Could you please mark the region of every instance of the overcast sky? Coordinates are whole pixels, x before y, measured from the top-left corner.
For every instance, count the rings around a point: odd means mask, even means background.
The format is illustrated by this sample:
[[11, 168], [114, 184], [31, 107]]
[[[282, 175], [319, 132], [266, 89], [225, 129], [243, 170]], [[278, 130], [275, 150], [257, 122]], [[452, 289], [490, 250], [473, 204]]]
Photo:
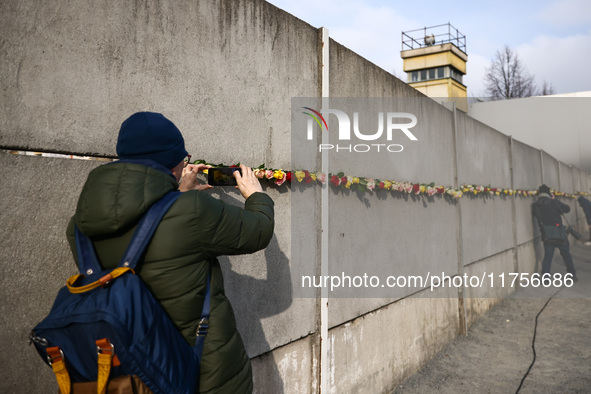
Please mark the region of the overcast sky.
[[269, 2], [314, 26], [328, 28], [331, 38], [405, 81], [407, 75], [402, 71], [401, 48], [401, 32], [426, 27], [450, 23], [465, 36], [468, 57], [467, 74], [464, 79], [469, 96], [483, 96], [483, 76], [496, 51], [507, 45], [517, 52], [527, 69], [540, 86], [544, 80], [552, 85], [556, 93], [567, 93], [591, 90], [591, 0], [511, 0], [479, 1], [449, 0], [445, 1], [417, 0], [269, 0]]

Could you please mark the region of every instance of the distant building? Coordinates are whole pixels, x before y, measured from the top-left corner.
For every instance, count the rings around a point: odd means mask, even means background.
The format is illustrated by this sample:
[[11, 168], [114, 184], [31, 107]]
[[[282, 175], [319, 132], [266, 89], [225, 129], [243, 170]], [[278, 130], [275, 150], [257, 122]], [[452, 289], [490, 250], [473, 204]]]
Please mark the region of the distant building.
[[450, 23], [446, 24], [402, 32], [402, 47], [401, 56], [403, 60], [403, 69], [407, 74], [407, 83], [426, 95], [438, 101], [443, 102], [455, 101], [458, 108], [467, 113], [467, 89], [463, 82], [463, 77], [466, 73], [466, 65], [468, 58], [466, 51], [466, 38], [454, 27]]

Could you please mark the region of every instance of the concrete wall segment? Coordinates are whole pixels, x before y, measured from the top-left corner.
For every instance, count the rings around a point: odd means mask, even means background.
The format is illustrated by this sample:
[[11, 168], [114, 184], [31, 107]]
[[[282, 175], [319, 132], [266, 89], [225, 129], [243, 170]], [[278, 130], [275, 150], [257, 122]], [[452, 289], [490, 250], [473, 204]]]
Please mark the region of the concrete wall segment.
[[[158, 3], [89, 3], [69, 1], [61, 4], [26, 2], [5, 4], [2, 55], [2, 91], [1, 145], [58, 151], [115, 155], [115, 143], [120, 123], [132, 113], [141, 110], [161, 112], [173, 120], [185, 135], [188, 150], [195, 156], [218, 162], [248, 162], [252, 165], [274, 162], [276, 167], [288, 166], [289, 101], [292, 96], [313, 96], [317, 94], [318, 75], [317, 30], [264, 1]], [[228, 149], [220, 150], [219, 139], [227, 142]], [[234, 146], [242, 146], [237, 156]]]
[[317, 393], [319, 384], [318, 380], [318, 376], [315, 372], [317, 368], [316, 364], [318, 359], [319, 346], [317, 336], [308, 336], [285, 346], [275, 349], [271, 352], [266, 353], [252, 360], [254, 387], [254, 393]]
[[458, 132], [458, 175], [459, 183], [487, 185], [494, 187], [510, 187], [510, 159], [509, 140], [506, 136], [490, 127], [471, 118], [459, 111], [457, 112]]
[[28, 336], [33, 327], [47, 314], [59, 289], [64, 286], [66, 277], [77, 273], [65, 235], [66, 226], [76, 206], [78, 195], [89, 171], [101, 164], [96, 161], [70, 160], [15, 155], [0, 152], [0, 181], [2, 185], [2, 197], [0, 201], [0, 286], [0, 324], [4, 333], [0, 338], [0, 344], [5, 351], [13, 355], [10, 363], [6, 363], [4, 377], [0, 383], [0, 392], [46, 392], [48, 383], [57, 390], [57, 385], [51, 369], [46, 367], [33, 347], [29, 346]]
[[403, 380], [418, 370], [423, 363], [437, 353], [447, 341], [451, 341], [457, 334], [459, 327], [457, 315], [458, 306], [457, 299], [446, 289], [447, 294], [441, 294], [434, 298], [408, 298], [356, 319], [329, 331], [330, 349], [330, 363], [329, 392], [339, 393], [343, 392], [388, 392], [399, 385]]
[[329, 47], [330, 53], [330, 97], [402, 97], [406, 98], [417, 97], [426, 97], [414, 89], [409, 89], [407, 84], [385, 70], [378, 67], [341, 44], [331, 39]]
[[565, 164], [561, 162], [558, 162], [559, 173], [559, 177], [560, 181], [559, 190], [564, 193], [573, 194], [575, 190], [575, 183], [573, 171], [573, 167]]
[[515, 197], [501, 196], [489, 197], [485, 196], [471, 197], [468, 195], [461, 199], [459, 203], [461, 209], [463, 257], [464, 266], [468, 264], [509, 249], [513, 248], [513, 240], [511, 224], [513, 220], [511, 206], [511, 199]]
[[556, 190], [560, 190], [559, 165], [557, 160], [547, 153], [541, 150], [542, 161], [542, 165], [543, 183], [551, 188]]
[[[384, 194], [382, 198], [375, 196], [368, 196], [365, 205], [355, 197], [355, 191], [350, 194], [338, 194], [331, 197], [329, 204], [330, 209], [329, 226], [329, 274], [341, 276], [343, 274], [353, 277], [367, 275], [379, 278], [380, 284], [376, 287], [367, 286], [336, 289], [330, 296], [332, 298], [329, 317], [329, 326], [333, 327], [369, 311], [376, 309], [376, 298], [382, 300], [382, 305], [389, 303], [390, 299], [404, 297], [419, 290], [411, 285], [391, 288], [383, 285], [389, 276], [421, 276], [425, 278], [430, 273], [434, 275], [443, 272], [449, 275], [457, 273], [457, 222], [455, 218], [456, 208], [454, 204], [445, 198], [439, 197], [428, 198], [424, 197], [414, 198], [409, 196], [399, 197]], [[340, 301], [340, 297], [360, 299], [353, 302]], [[417, 244], [418, 239], [426, 240]]]
[[536, 190], [542, 183], [542, 174], [540, 154], [539, 150], [516, 140], [512, 140], [513, 158], [513, 169], [514, 185], [515, 189], [530, 190]]

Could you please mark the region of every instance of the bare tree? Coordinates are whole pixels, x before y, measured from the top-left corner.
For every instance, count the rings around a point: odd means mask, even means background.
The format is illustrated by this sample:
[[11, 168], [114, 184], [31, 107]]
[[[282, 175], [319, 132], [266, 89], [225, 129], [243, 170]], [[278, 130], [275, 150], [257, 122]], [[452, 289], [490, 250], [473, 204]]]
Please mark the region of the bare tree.
[[544, 81], [539, 93], [541, 95], [550, 95], [555, 94], [555, 92], [553, 86], [546, 81], [544, 79]]
[[495, 56], [487, 70], [484, 78], [485, 82], [485, 94], [494, 99], [503, 99], [523, 97], [528, 97], [539, 94], [551, 94], [555, 91], [545, 80], [542, 89], [538, 89], [534, 81], [534, 76], [530, 75], [516, 53], [506, 45], [504, 49], [496, 52]]

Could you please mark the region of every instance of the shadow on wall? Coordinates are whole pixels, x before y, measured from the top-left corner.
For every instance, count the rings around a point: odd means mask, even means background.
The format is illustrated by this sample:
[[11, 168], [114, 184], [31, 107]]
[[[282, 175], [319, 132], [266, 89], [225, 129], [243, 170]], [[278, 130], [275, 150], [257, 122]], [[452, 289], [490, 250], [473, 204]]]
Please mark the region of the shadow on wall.
[[[239, 289], [231, 291], [235, 296], [231, 298], [232, 304], [237, 315], [237, 322], [239, 331], [244, 340], [247, 351], [252, 358], [253, 348], [258, 356], [272, 350], [266, 338], [262, 323], [263, 319], [279, 314], [288, 309], [293, 302], [291, 276], [288, 257], [280, 250], [276, 236], [274, 235], [265, 251], [266, 271], [266, 279], [258, 279], [251, 276], [239, 274], [232, 270], [230, 259], [226, 256], [219, 256], [219, 260], [223, 271], [226, 289]], [[283, 380], [275, 362], [271, 357], [265, 363], [264, 374], [263, 378], [265, 389], [277, 393], [283, 393]]]

